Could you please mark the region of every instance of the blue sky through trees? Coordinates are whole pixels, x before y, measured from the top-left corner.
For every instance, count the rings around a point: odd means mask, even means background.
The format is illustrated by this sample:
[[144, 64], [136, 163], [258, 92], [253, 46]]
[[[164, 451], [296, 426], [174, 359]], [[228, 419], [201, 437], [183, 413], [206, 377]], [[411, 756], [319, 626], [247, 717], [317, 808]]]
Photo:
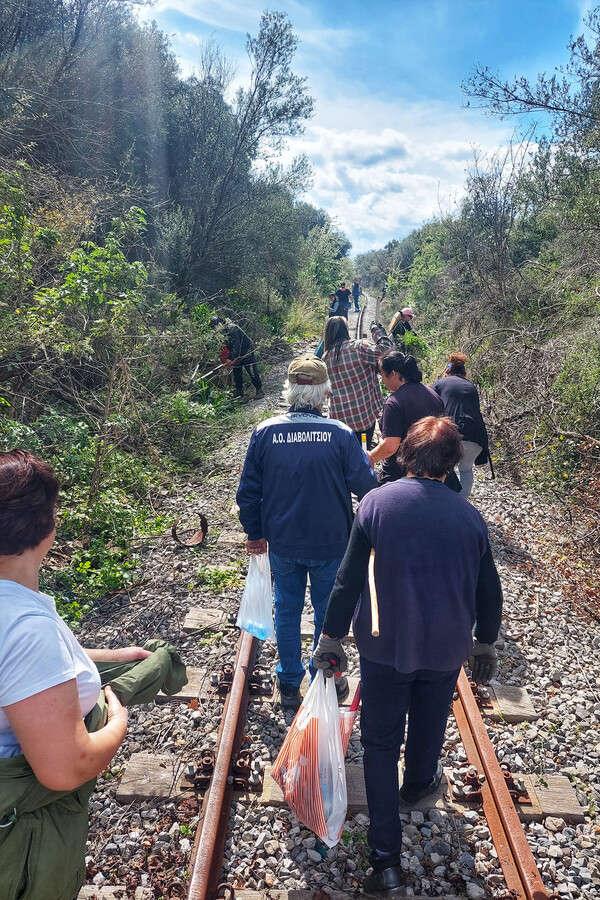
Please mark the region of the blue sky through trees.
[[[568, 37], [584, 32], [583, 18], [593, 3], [574, 0], [362, 0], [279, 0], [268, 8], [287, 12], [300, 42], [293, 70], [308, 77], [309, 91], [316, 101], [316, 113], [303, 136], [291, 142], [289, 154], [306, 153], [314, 167], [314, 184], [305, 199], [326, 209], [351, 239], [354, 253], [382, 247], [390, 239], [402, 237], [458, 200], [474, 146], [488, 153], [511, 138], [518, 120], [496, 121], [477, 109], [464, 109], [460, 84], [477, 62], [488, 66], [507, 80], [518, 74], [531, 78], [568, 60]], [[160, 0], [142, 12], [168, 34], [185, 75], [193, 72], [198, 63], [202, 40], [213, 38], [237, 69], [238, 84], [246, 81], [250, 70], [244, 48], [247, 31], [255, 36], [265, 4], [259, 0]]]

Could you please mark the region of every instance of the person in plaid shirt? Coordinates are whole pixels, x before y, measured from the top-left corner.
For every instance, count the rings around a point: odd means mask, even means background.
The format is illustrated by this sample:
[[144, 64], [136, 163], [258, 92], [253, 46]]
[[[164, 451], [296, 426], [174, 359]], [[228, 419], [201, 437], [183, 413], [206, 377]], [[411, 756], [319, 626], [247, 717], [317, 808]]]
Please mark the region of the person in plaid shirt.
[[334, 316], [328, 320], [325, 331], [323, 358], [327, 365], [331, 388], [329, 400], [329, 417], [343, 422], [349, 426], [361, 442], [362, 434], [366, 434], [367, 449], [371, 449], [373, 435], [377, 418], [381, 412], [383, 404], [378, 375], [378, 364], [381, 356], [394, 348], [394, 343], [380, 324], [372, 323], [371, 328], [372, 341], [364, 339], [350, 340], [347, 320], [341, 316]]

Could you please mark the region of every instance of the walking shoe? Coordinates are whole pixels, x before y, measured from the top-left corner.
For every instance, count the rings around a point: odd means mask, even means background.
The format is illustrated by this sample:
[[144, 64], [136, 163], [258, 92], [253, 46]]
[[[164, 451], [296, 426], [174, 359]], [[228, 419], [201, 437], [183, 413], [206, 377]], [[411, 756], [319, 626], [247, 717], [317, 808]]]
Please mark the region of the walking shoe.
[[298, 687], [291, 685], [279, 682], [280, 698], [280, 703], [282, 708], [297, 711], [302, 703], [302, 697]]
[[350, 689], [347, 678], [343, 675], [334, 678], [334, 682], [339, 706], [348, 698]]
[[407, 788], [403, 785], [400, 789], [399, 793], [401, 804], [408, 806], [413, 806], [422, 799], [434, 793], [440, 785], [443, 773], [443, 768], [441, 762], [438, 765], [436, 773], [430, 783], [425, 787], [419, 790]]
[[363, 893], [368, 895], [371, 894], [378, 894], [404, 886], [405, 882], [401, 866], [396, 864], [381, 869], [375, 870], [363, 880]]
[[240, 400], [244, 397], [243, 392], [234, 392], [233, 397], [234, 400]]
[[262, 389], [263, 388], [260, 388], [256, 390], [255, 396], [255, 400], [261, 399], [264, 397], [264, 393]]

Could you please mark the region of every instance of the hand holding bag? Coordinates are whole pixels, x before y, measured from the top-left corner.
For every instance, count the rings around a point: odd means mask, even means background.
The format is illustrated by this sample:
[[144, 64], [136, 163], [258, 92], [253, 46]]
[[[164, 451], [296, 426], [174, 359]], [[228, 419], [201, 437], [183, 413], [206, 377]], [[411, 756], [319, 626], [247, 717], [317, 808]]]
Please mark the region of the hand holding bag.
[[261, 640], [275, 640], [275, 633], [273, 623], [271, 581], [271, 572], [268, 554], [250, 554], [249, 566], [236, 624], [240, 628]]

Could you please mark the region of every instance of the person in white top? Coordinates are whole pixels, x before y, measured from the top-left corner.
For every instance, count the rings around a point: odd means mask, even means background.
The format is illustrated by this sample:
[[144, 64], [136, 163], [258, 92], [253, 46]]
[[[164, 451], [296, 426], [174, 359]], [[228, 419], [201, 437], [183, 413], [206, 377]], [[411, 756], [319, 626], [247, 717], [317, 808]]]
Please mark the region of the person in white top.
[[130, 660], [146, 658], [150, 652], [136, 646], [115, 650], [83, 650], [57, 613], [52, 599], [39, 591], [38, 571], [41, 563], [53, 543], [55, 534], [55, 504], [59, 485], [50, 466], [25, 451], [14, 450], [0, 454], [0, 620], [3, 624], [0, 639], [0, 757], [9, 757], [23, 753], [40, 784], [55, 791], [73, 790], [101, 772], [108, 765], [124, 738], [127, 724], [127, 712], [109, 687], [104, 688], [109, 711], [106, 727], [90, 735], [85, 728], [84, 717], [96, 703], [100, 690], [100, 679], [93, 660]]

